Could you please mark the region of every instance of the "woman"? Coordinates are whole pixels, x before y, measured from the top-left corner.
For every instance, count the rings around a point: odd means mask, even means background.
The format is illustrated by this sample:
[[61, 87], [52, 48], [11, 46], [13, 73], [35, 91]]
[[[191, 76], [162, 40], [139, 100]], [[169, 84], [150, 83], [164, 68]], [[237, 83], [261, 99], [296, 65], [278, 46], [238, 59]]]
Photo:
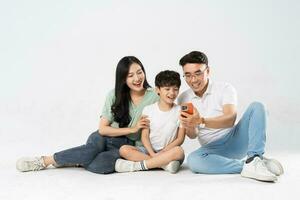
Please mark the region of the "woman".
[[28, 158], [22, 158], [18, 160], [16, 166], [18, 170], [23, 172], [30, 171], [35, 171], [45, 169], [50, 165], [57, 167], [74, 166], [80, 166], [91, 172], [102, 174], [114, 173], [116, 160], [120, 157], [119, 153], [119, 149], [122, 145], [127, 144], [134, 145], [135, 141], [140, 140], [140, 130], [149, 127], [149, 120], [140, 116], [144, 107], [157, 101], [158, 97], [154, 90], [150, 86], [147, 81], [145, 71], [141, 62], [135, 56], [126, 56], [119, 61], [116, 71], [115, 88], [108, 94], [103, 108], [99, 125], [99, 130], [90, 135], [85, 145], [83, 145], [55, 153], [54, 155]]

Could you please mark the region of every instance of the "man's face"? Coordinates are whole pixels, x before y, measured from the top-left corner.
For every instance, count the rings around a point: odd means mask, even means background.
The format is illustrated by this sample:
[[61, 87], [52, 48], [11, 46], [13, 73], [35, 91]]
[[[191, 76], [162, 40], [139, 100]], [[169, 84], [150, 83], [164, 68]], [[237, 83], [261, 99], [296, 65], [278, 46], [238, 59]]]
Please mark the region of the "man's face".
[[202, 96], [202, 94], [206, 91], [204, 90], [208, 82], [209, 73], [209, 69], [207, 65], [205, 64], [192, 63], [188, 63], [183, 66], [183, 71], [185, 79], [190, 88], [194, 91], [196, 95]]

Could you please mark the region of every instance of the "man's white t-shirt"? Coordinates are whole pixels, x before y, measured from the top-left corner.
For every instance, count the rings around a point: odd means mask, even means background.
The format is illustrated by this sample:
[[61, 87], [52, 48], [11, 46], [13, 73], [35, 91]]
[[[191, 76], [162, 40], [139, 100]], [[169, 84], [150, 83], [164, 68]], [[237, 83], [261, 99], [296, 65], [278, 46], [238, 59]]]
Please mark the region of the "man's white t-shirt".
[[149, 120], [150, 120], [150, 132], [149, 136], [151, 144], [154, 150], [157, 151], [161, 150], [170, 143], [177, 137], [177, 130], [179, 126], [180, 122], [179, 121], [180, 110], [180, 106], [179, 106], [175, 104], [174, 105], [171, 110], [167, 111], [161, 111], [159, 108], [158, 103], [155, 103], [145, 107], [143, 111], [143, 115], [147, 115]]
[[[237, 105], [237, 96], [235, 88], [231, 84], [227, 83], [219, 82], [214, 82], [209, 80], [208, 86], [205, 92], [202, 97], [197, 96], [191, 88], [185, 91], [179, 96], [177, 101], [179, 105], [183, 103], [190, 102], [195, 106], [202, 117], [206, 118], [210, 118], [219, 116], [223, 115], [223, 106], [226, 104], [230, 104]], [[204, 127], [205, 128], [198, 128], [199, 132], [198, 133], [198, 139], [201, 145], [205, 145], [214, 141], [220, 138], [229, 133], [232, 128], [226, 128], [216, 129]]]

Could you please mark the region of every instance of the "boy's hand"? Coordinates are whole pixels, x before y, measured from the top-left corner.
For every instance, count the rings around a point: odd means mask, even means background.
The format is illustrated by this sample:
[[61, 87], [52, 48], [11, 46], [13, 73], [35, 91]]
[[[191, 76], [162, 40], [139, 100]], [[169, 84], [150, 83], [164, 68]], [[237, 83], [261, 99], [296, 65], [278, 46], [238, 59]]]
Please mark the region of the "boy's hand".
[[193, 113], [194, 114], [188, 114], [187, 112], [181, 111], [181, 113], [179, 119], [183, 127], [188, 129], [190, 128], [194, 128], [200, 124], [201, 120], [201, 116], [196, 108], [194, 106]]

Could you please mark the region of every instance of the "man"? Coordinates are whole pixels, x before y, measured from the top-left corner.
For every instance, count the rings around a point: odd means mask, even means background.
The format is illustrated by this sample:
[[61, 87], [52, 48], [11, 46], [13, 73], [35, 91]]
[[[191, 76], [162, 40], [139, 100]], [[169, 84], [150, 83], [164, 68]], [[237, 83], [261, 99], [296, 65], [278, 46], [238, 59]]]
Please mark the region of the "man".
[[[180, 120], [186, 131], [187, 136], [192, 139], [197, 138], [201, 144], [200, 148], [190, 154], [187, 159], [188, 165], [191, 170], [196, 173], [213, 174], [240, 173], [243, 177], [252, 178], [257, 180], [273, 182], [277, 180], [277, 177], [283, 174], [283, 169], [280, 163], [276, 160], [263, 157], [266, 138], [266, 114], [264, 106], [260, 102], [255, 102], [250, 105], [238, 123], [235, 125], [236, 116], [237, 96], [236, 92], [231, 84], [219, 82], [215, 82], [210, 79], [210, 70], [207, 57], [204, 53], [197, 51], [193, 51], [181, 58], [180, 63], [182, 67], [185, 79], [190, 88], [181, 94], [178, 99], [178, 104], [192, 102], [194, 106], [194, 114], [189, 114], [185, 112], [181, 112]], [[247, 156], [246, 161], [241, 159]]]

